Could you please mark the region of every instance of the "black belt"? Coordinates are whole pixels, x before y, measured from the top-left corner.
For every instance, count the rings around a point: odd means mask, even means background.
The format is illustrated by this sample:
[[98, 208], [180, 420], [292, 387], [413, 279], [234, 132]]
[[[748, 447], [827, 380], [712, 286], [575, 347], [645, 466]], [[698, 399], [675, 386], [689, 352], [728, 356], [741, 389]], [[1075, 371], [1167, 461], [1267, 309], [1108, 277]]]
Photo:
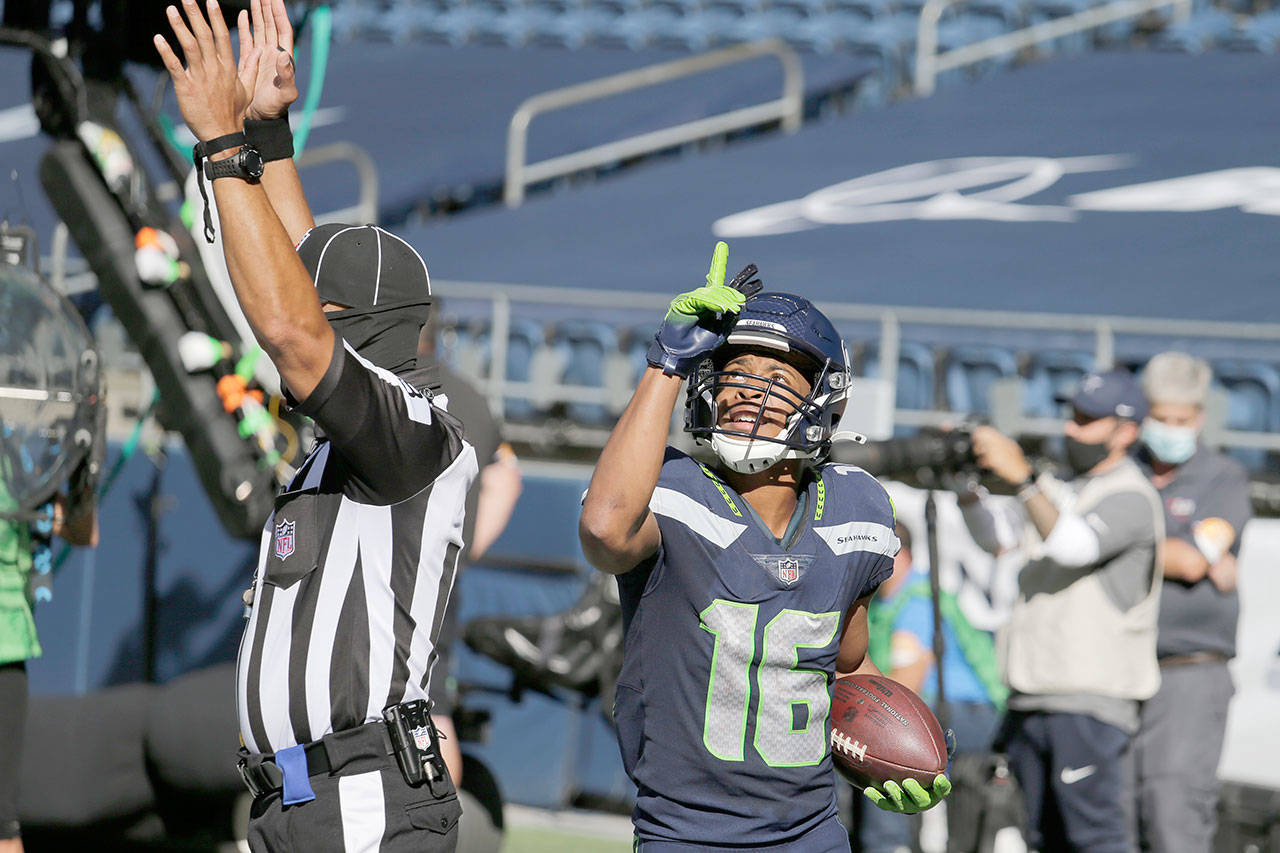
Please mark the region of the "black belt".
[[[308, 777], [332, 773], [333, 765], [326, 742], [334, 738], [340, 738], [345, 741], [370, 739], [369, 746], [378, 749], [384, 754], [391, 754], [390, 741], [383, 723], [374, 722], [343, 732], [331, 734], [303, 746]], [[283, 786], [283, 772], [275, 762], [275, 755], [253, 756], [243, 750], [237, 765], [242, 779], [254, 798], [281, 790]], [[350, 752], [350, 746], [340, 752]], [[376, 748], [373, 742], [376, 737]]]
[[1159, 658], [1158, 663], [1162, 667], [1208, 663], [1225, 663], [1229, 660], [1228, 656], [1219, 652], [1200, 651], [1185, 654], [1169, 655]]

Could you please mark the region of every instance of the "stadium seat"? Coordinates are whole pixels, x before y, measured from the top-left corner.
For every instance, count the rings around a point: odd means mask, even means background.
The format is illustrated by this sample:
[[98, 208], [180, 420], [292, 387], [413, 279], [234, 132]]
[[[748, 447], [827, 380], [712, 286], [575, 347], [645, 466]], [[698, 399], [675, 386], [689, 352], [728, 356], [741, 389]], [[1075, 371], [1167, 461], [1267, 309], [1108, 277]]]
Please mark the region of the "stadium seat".
[[[614, 327], [601, 321], [577, 320], [558, 324], [551, 332], [550, 345], [562, 367], [558, 378], [561, 384], [602, 389], [607, 387], [607, 366], [610, 360], [619, 350], [618, 334]], [[610, 420], [609, 407], [603, 404], [570, 402], [565, 407], [567, 415], [575, 422], [590, 425], [603, 425]]]
[[492, 26], [501, 13], [492, 7], [480, 4], [455, 5], [437, 14], [425, 14], [422, 20], [415, 22], [415, 35], [426, 40], [444, 42], [454, 46], [459, 46], [470, 42], [483, 30]]
[[[513, 317], [510, 322], [505, 363], [505, 377], [507, 381], [537, 383], [543, 377], [548, 356], [545, 332], [540, 322]], [[539, 414], [541, 400], [535, 400], [530, 395], [504, 397], [504, 417], [515, 420], [531, 420]], [[492, 378], [493, 371], [488, 369], [492, 362], [492, 329], [486, 321], [477, 327], [475, 338], [479, 349], [484, 355], [484, 365], [486, 369], [482, 375], [487, 379]]]
[[829, 0], [829, 7], [832, 12], [851, 12], [867, 20], [874, 20], [888, 17], [897, 11], [897, 5], [896, 0]]
[[1227, 11], [1216, 8], [1210, 8], [1196, 14], [1186, 22], [1168, 27], [1154, 38], [1153, 45], [1156, 49], [1174, 52], [1197, 54], [1216, 47], [1222, 40], [1231, 36], [1235, 29], [1235, 17]]
[[475, 41], [482, 43], [497, 43], [512, 47], [521, 47], [535, 40], [561, 17], [555, 13], [543, 7], [529, 7], [508, 9], [479, 24], [475, 33]]
[[792, 33], [803, 26], [807, 19], [794, 8], [777, 7], [772, 9], [752, 12], [729, 26], [727, 30], [733, 40], [742, 41], [753, 41], [766, 38], [775, 37], [790, 39]]
[[1057, 417], [1061, 415], [1061, 405], [1054, 400], [1057, 394], [1069, 392], [1095, 366], [1092, 354], [1081, 351], [1067, 350], [1045, 350], [1033, 353], [1027, 380], [1024, 387], [1024, 414], [1035, 417]]
[[488, 377], [491, 356], [490, 339], [487, 325], [459, 321], [452, 325], [445, 325], [437, 342], [438, 352], [443, 361], [465, 376], [479, 379]]
[[973, 0], [965, 6], [965, 14], [977, 17], [992, 18], [999, 22], [1004, 30], [1011, 30], [1026, 26], [1028, 12], [1027, 3], [1022, 0]]
[[660, 27], [654, 34], [653, 43], [657, 46], [683, 48], [696, 52], [706, 51], [726, 41], [731, 30], [744, 20], [743, 15], [722, 5], [711, 9], [692, 10]]
[[539, 29], [533, 36], [533, 40], [538, 43], [555, 45], [572, 49], [580, 48], [592, 42], [600, 32], [608, 30], [619, 16], [618, 12], [604, 7], [594, 6], [575, 10], [547, 18]]
[[650, 45], [660, 33], [669, 31], [680, 18], [674, 9], [667, 7], [656, 7], [632, 11], [606, 23], [603, 29], [598, 31], [594, 40], [600, 44], [622, 46], [634, 50], [638, 50]]
[[1274, 53], [1280, 50], [1280, 9], [1258, 15], [1244, 25], [1235, 33], [1223, 39], [1222, 45], [1231, 50], [1262, 53]]
[[[932, 350], [926, 344], [904, 340], [900, 345], [895, 398], [895, 407], [903, 409], [932, 409], [935, 405], [935, 360]], [[873, 346], [868, 349], [865, 371], [867, 378], [880, 378], [879, 351]]]
[[[1253, 432], [1274, 432], [1280, 430], [1280, 372], [1272, 365], [1261, 362], [1238, 360], [1224, 360], [1213, 363], [1215, 379], [1226, 389], [1228, 396], [1228, 407], [1226, 424], [1229, 429]], [[1253, 449], [1235, 449], [1230, 453], [1252, 470], [1259, 470], [1265, 465], [1266, 451]]]
[[944, 384], [947, 406], [951, 411], [984, 415], [990, 414], [989, 392], [990, 386], [999, 379], [1018, 375], [1017, 359], [1010, 350], [993, 346], [964, 346], [953, 348], [946, 357], [944, 372]]

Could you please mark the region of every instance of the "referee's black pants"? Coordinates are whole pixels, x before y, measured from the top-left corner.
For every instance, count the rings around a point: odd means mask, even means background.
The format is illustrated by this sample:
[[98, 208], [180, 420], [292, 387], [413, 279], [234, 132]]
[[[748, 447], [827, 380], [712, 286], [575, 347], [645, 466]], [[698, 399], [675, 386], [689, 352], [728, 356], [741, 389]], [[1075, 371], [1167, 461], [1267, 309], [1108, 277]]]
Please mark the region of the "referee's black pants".
[[406, 783], [393, 756], [386, 753], [381, 722], [324, 737], [331, 771], [308, 777], [316, 799], [293, 805], [282, 805], [283, 792], [279, 790], [257, 796], [252, 805], [248, 839], [252, 853], [349, 853], [452, 853], [456, 847], [461, 808], [453, 785], [446, 774], [442, 782], [413, 788]]

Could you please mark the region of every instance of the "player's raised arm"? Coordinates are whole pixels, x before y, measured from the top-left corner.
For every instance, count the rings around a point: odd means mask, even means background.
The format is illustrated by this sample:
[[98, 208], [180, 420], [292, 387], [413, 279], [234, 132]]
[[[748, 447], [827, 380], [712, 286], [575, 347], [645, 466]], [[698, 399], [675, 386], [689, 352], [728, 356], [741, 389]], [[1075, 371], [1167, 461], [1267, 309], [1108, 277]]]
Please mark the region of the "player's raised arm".
[[190, 28], [173, 5], [167, 8], [169, 21], [186, 61], [186, 68], [161, 35], [154, 36], [155, 45], [173, 80], [180, 110], [189, 128], [205, 147], [209, 161], [224, 161], [236, 157], [225, 176], [211, 177], [220, 217], [226, 261], [237, 298], [256, 337], [276, 366], [295, 398], [303, 401], [314, 389], [328, 367], [334, 351], [334, 335], [324, 315], [314, 285], [264, 191], [238, 154], [243, 147], [243, 114], [249, 102], [248, 86], [238, 72], [226, 27], [215, 0], [208, 0], [209, 21], [193, 0], [184, 0], [183, 6]]
[[648, 367], [602, 452], [583, 503], [579, 532], [585, 556], [596, 568], [616, 575], [630, 570], [656, 551], [661, 541], [657, 523], [648, 508], [662, 466], [671, 416], [686, 377], [724, 338], [724, 317], [740, 310], [746, 295], [724, 283], [729, 246], [722, 242], [717, 244], [706, 285], [675, 298], [648, 352]]

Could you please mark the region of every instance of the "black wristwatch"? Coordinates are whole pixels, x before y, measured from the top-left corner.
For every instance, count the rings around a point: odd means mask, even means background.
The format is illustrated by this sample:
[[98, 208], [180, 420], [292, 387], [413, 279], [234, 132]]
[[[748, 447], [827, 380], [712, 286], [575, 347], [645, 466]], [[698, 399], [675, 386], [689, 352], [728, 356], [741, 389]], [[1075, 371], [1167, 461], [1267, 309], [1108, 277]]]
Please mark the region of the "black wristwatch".
[[203, 169], [205, 178], [211, 181], [223, 177], [237, 177], [255, 184], [261, 177], [264, 170], [264, 161], [258, 150], [247, 144], [242, 144], [239, 151], [231, 157], [216, 161], [204, 158]]

